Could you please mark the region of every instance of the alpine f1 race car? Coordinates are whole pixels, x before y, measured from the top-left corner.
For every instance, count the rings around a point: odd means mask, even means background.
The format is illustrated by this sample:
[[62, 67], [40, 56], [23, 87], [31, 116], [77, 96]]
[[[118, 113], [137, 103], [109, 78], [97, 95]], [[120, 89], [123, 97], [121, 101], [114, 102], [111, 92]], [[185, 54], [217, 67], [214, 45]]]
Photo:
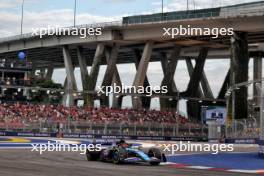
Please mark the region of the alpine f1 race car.
[[161, 151], [157, 148], [150, 148], [147, 152], [143, 151], [142, 146], [134, 146], [131, 144], [126, 143], [124, 140], [120, 140], [120, 142], [117, 142], [116, 145], [112, 145], [101, 149], [101, 151], [91, 151], [87, 150], [86, 152], [87, 160], [90, 161], [112, 162], [116, 164], [127, 163], [147, 163], [151, 165], [159, 165], [160, 163], [161, 162], [166, 161], [165, 155], [161, 153]]

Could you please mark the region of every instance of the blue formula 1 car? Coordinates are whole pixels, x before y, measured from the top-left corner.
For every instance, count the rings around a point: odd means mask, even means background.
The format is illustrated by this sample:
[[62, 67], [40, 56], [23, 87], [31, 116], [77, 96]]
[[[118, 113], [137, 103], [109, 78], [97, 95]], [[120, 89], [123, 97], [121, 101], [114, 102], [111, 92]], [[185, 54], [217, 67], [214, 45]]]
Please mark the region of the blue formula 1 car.
[[86, 152], [87, 160], [90, 161], [112, 162], [116, 164], [127, 163], [148, 163], [151, 165], [159, 165], [160, 163], [161, 162], [166, 160], [165, 155], [161, 153], [160, 149], [155, 148], [151, 148], [146, 152], [144, 152], [141, 146], [134, 146], [125, 142], [126, 141], [120, 140], [116, 145], [105, 147], [107, 148], [102, 148], [102, 150], [96, 152], [87, 150]]

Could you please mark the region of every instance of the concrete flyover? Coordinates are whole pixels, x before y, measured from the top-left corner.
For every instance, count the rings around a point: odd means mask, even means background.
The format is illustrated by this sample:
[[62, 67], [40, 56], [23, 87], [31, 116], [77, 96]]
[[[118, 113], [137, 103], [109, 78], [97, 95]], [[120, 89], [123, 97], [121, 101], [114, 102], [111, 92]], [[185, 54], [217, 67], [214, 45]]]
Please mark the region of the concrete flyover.
[[[76, 90], [76, 81], [73, 72], [74, 68], [80, 67], [83, 86], [84, 91], [94, 91], [100, 67], [100, 65], [107, 65], [106, 73], [103, 79], [103, 85], [110, 85], [115, 82], [119, 85], [122, 85], [116, 65], [124, 63], [135, 63], [137, 68], [137, 72], [133, 82], [134, 86], [145, 86], [149, 85], [148, 79], [146, 73], [149, 62], [161, 62], [163, 66], [164, 78], [161, 85], [167, 85], [170, 89], [167, 96], [175, 96], [174, 101], [161, 100], [161, 105], [162, 109], [170, 108], [176, 110], [178, 100], [177, 95], [182, 98], [189, 97], [205, 98], [209, 99], [209, 104], [219, 99], [223, 99], [227, 86], [248, 80], [248, 66], [249, 58], [254, 58], [254, 78], [262, 77], [261, 72], [261, 67], [257, 66], [262, 64], [262, 59], [264, 56], [264, 2], [259, 2], [254, 5], [242, 4], [235, 7], [225, 7], [221, 9], [221, 13], [216, 15], [196, 17], [191, 16], [185, 19], [161, 20], [148, 22], [132, 23], [117, 22], [94, 25], [84, 25], [79, 27], [102, 27], [102, 35], [98, 36], [89, 36], [85, 38], [80, 38], [80, 36], [45, 36], [41, 38], [37, 36], [29, 34], [7, 38], [0, 39], [0, 58], [12, 59], [16, 57], [18, 51], [26, 51], [28, 60], [32, 62], [34, 70], [43, 70], [47, 72], [46, 78], [50, 79], [55, 68], [66, 68], [67, 76], [65, 90], [69, 99], [65, 98], [64, 104], [68, 103], [71, 106], [74, 102], [74, 98], [71, 93]], [[206, 59], [218, 59], [220, 58], [230, 59], [230, 69], [218, 97], [213, 97], [212, 92], [204, 71], [204, 64]], [[234, 32], [233, 36], [219, 36], [217, 39], [207, 35], [184, 35], [172, 37], [170, 36], [164, 36], [164, 28], [175, 28], [180, 26], [188, 28], [190, 26], [193, 28], [207, 28], [211, 30], [214, 28], [233, 28]], [[179, 93], [176, 85], [173, 79], [177, 65], [177, 60], [186, 60], [190, 77], [191, 78], [186, 91]], [[247, 88], [243, 88], [234, 94], [234, 114], [235, 118], [243, 118], [247, 117]], [[199, 117], [201, 104], [196, 102], [188, 101], [188, 111], [190, 119]], [[142, 97], [137, 99], [133, 99], [133, 108], [149, 107], [149, 100]], [[84, 94], [83, 100], [87, 106], [92, 106], [95, 98], [96, 97]], [[121, 107], [123, 95], [112, 100], [115, 107]], [[108, 97], [101, 96], [101, 104], [105, 105], [109, 105], [109, 101]], [[86, 67], [91, 65], [91, 71], [89, 74]], [[196, 62], [195, 66], [190, 62], [192, 59]], [[233, 8], [238, 9], [235, 14]]]

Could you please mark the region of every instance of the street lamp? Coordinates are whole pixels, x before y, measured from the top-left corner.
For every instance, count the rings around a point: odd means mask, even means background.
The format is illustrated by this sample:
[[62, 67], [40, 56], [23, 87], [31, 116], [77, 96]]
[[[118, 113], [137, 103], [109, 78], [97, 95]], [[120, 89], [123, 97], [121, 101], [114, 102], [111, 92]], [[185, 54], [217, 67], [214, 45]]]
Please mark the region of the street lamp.
[[21, 14], [21, 36], [23, 33], [23, 27], [24, 13], [24, 0], [22, 1]]
[[74, 3], [74, 28], [76, 25], [76, 8], [77, 0], [75, 0]]
[[161, 6], [162, 4], [162, 8], [161, 11], [162, 9], [161, 16], [161, 21], [163, 21], [163, 17], [164, 9], [164, 0], [162, 0]]
[[162, 0], [162, 15], [164, 12], [164, 0]]

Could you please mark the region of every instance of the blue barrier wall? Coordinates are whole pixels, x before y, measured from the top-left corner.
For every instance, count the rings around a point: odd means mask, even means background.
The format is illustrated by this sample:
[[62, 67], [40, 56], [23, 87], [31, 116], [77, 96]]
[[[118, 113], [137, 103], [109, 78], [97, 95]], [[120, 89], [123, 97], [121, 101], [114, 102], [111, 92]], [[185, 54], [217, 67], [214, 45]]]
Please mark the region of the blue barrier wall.
[[[119, 135], [104, 135], [88, 134], [70, 133], [72, 134], [66, 133], [64, 133], [63, 136], [65, 138], [86, 138], [90, 139], [94, 138], [99, 139], [116, 139], [137, 140], [150, 140], [171, 141], [187, 141], [204, 142], [208, 142], [208, 138], [196, 137], [181, 137], [161, 136], [131, 136], [123, 135], [125, 136]], [[55, 137], [58, 135], [55, 133], [43, 133], [23, 132], [2, 131], [0, 131], [0, 136], [8, 136], [29, 137]], [[225, 143], [244, 144], [258, 144], [264, 146], [264, 141], [262, 141], [256, 138], [244, 139], [240, 139], [236, 138], [238, 139], [225, 139]], [[218, 142], [218, 140], [209, 140], [209, 142]]]
[[[71, 133], [73, 134], [64, 133], [63, 136], [65, 138], [87, 138], [106, 139], [117, 139], [136, 140], [152, 140], [171, 141], [207, 141], [207, 139], [206, 138], [196, 137], [180, 137], [160, 136], [129, 136], [123, 135], [125, 136], [119, 135], [99, 135], [89, 134], [85, 134]], [[30, 137], [56, 137], [57, 134], [55, 133], [42, 133], [22, 132], [18, 132], [4, 131], [0, 131], [0, 136], [11, 136]]]

